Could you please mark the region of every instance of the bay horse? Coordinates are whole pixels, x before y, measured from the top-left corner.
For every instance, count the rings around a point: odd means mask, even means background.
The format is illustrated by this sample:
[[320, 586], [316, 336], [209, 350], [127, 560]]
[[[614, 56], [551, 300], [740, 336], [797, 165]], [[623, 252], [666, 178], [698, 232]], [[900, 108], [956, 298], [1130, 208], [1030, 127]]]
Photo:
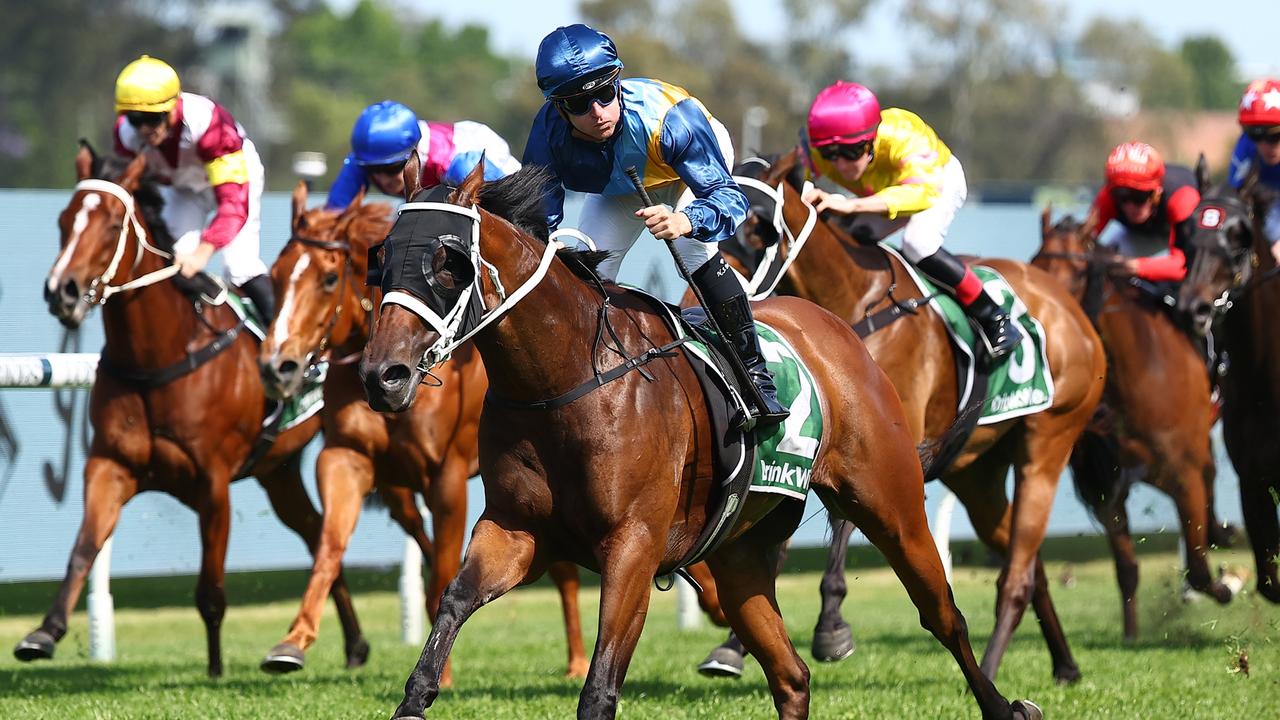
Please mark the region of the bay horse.
[[1228, 542], [1228, 529], [1213, 519], [1213, 490], [1216, 471], [1209, 434], [1216, 419], [1204, 357], [1158, 299], [1139, 292], [1137, 287], [1114, 277], [1109, 271], [1123, 259], [1107, 248], [1094, 245], [1091, 232], [1069, 217], [1051, 225], [1048, 207], [1041, 215], [1042, 245], [1031, 262], [1059, 280], [1083, 306], [1102, 339], [1108, 362], [1102, 427], [1086, 429], [1072, 456], [1072, 473], [1079, 494], [1104, 529], [1113, 553], [1121, 595], [1124, 639], [1131, 642], [1138, 637], [1137, 596], [1139, 569], [1125, 505], [1133, 483], [1140, 479], [1161, 490], [1176, 503], [1184, 540], [1188, 585], [1224, 604], [1232, 600], [1232, 588], [1212, 577], [1208, 561], [1209, 545]]
[[[435, 622], [442, 592], [459, 568], [466, 522], [467, 481], [478, 470], [477, 427], [488, 381], [478, 354], [468, 345], [434, 371], [432, 383], [441, 386], [403, 414], [378, 413], [369, 408], [354, 364], [367, 341], [381, 290], [365, 287], [369, 247], [386, 236], [391, 225], [392, 207], [381, 203], [364, 204], [361, 192], [343, 212], [307, 207], [307, 187], [299, 182], [292, 196], [292, 234], [270, 271], [281, 307], [258, 356], [267, 393], [285, 397], [301, 392], [306, 368], [322, 356], [332, 356], [324, 386], [324, 447], [318, 456], [316, 476], [323, 516], [323, 530], [303, 603], [286, 636], [261, 662], [267, 672], [287, 672], [303, 669], [305, 652], [316, 640], [323, 603], [357, 522], [364, 497], [376, 488], [398, 524], [415, 540], [431, 568], [426, 596], [428, 616]], [[561, 593], [569, 651], [567, 676], [585, 677], [588, 665], [579, 623], [577, 570], [573, 565], [555, 564], [550, 571]], [[420, 493], [431, 512], [434, 541], [426, 535], [414, 495]], [[451, 671], [446, 667], [443, 683], [450, 682]]]
[[1279, 273], [1261, 224], [1268, 203], [1276, 201], [1250, 177], [1237, 196], [1225, 187], [1206, 193], [1193, 216], [1195, 225], [1191, 240], [1194, 256], [1179, 293], [1178, 308], [1193, 317], [1195, 330], [1203, 334], [1214, 323], [1214, 334], [1229, 360], [1226, 375], [1221, 379], [1223, 436], [1228, 454], [1238, 475], [1245, 528], [1254, 553], [1260, 594], [1273, 603], [1280, 603], [1280, 578], [1276, 572], [1280, 557], [1280, 520], [1276, 517], [1280, 498], [1280, 429], [1280, 338], [1276, 310], [1280, 305]]
[[[940, 478], [965, 506], [979, 539], [1005, 559], [997, 584], [996, 624], [981, 663], [984, 673], [994, 680], [1002, 657], [1029, 603], [1034, 608], [1051, 656], [1053, 678], [1065, 684], [1081, 677], [1054, 608], [1039, 553], [1059, 479], [1074, 443], [1093, 412], [1103, 389], [1105, 362], [1101, 341], [1076, 303], [1041, 270], [1007, 259], [982, 259], [1008, 281], [1048, 335], [1047, 352], [1055, 390], [1053, 405], [1046, 410], [993, 424], [977, 426]], [[923, 445], [937, 445], [957, 421], [957, 376], [951, 343], [943, 323], [932, 310], [904, 309], [889, 323], [876, 313], [924, 302], [899, 259], [874, 244], [858, 242], [817, 215], [800, 194], [803, 181], [796, 151], [771, 164], [757, 158], [738, 167], [769, 188], [776, 204], [751, 214], [735, 239], [721, 243], [722, 250], [754, 268], [755, 250], [767, 238], [787, 264], [777, 284], [778, 293], [800, 297], [826, 308], [848, 324], [873, 329], [864, 339], [867, 349], [887, 374], [900, 395], [912, 437]], [[852, 634], [839, 609], [846, 593], [845, 558], [852, 526], [832, 518], [834, 537], [821, 585], [822, 608], [815, 631], [815, 657], [837, 661], [853, 652]], [[740, 648], [733, 637], [707, 659], [713, 662], [722, 650], [740, 665]], [[1011, 465], [1015, 474], [1014, 501], [1010, 507], [1004, 482]], [[790, 255], [791, 238], [806, 237], [804, 251]]]
[[[59, 219], [61, 250], [46, 281], [45, 296], [51, 313], [67, 327], [78, 327], [92, 308], [101, 305], [106, 339], [88, 404], [93, 437], [84, 472], [84, 513], [63, 581], [53, 605], [39, 627], [14, 648], [19, 660], [51, 658], [99, 550], [115, 528], [122, 506], [138, 493], [156, 489], [170, 494], [198, 513], [203, 555], [194, 599], [206, 627], [209, 676], [222, 675], [221, 626], [225, 614], [224, 567], [230, 523], [229, 484], [240, 476], [253, 475], [263, 487], [278, 517], [301, 537], [313, 554], [319, 541], [320, 519], [305, 490], [300, 473], [300, 451], [321, 427], [316, 416], [280, 434], [270, 449], [251, 461], [266, 409], [256, 361], [256, 343], [230, 307], [190, 300], [170, 278], [176, 270], [167, 263], [172, 242], [160, 218], [161, 197], [151, 183], [144, 182], [145, 160], [141, 154], [110, 179], [96, 179], [99, 162], [85, 142], [74, 160], [79, 182]], [[331, 590], [346, 639], [348, 665], [361, 665], [367, 651], [345, 581], [339, 570]]]
[[[479, 167], [451, 194], [420, 191], [412, 158], [405, 171], [407, 203], [381, 250], [383, 304], [359, 368], [372, 407], [402, 412], [413, 403], [422, 374], [460, 341], [471, 337], [489, 373], [490, 387], [480, 424], [480, 467], [487, 500], [458, 575], [445, 591], [435, 624], [393, 717], [418, 719], [438, 696], [442, 669], [463, 622], [479, 607], [540, 576], [552, 560], [568, 560], [602, 574], [599, 628], [592, 663], [578, 703], [579, 718], [614, 718], [627, 668], [642, 630], [654, 578], [674, 571], [711, 521], [713, 439], [703, 392], [690, 364], [677, 359], [662, 309], [637, 294], [600, 281], [592, 268], [601, 253], [573, 253], [548, 238], [541, 200], [548, 176], [535, 165], [487, 185]], [[756, 305], [756, 318], [776, 329], [812, 369], [825, 421], [810, 484], [830, 511], [855, 520], [887, 557], [920, 612], [921, 622], [954, 655], [985, 718], [1042, 717], [1034, 703], [1006, 700], [978, 667], [926, 523], [919, 458], [894, 389], [846, 325], [828, 312], [801, 300], [784, 298]], [[727, 617], [762, 663], [779, 718], [808, 716], [809, 672], [787, 637], [775, 596], [774, 565], [783, 542], [799, 521], [804, 505], [772, 494], [750, 494], [729, 537], [708, 558]], [[608, 389], [591, 392], [610, 377]]]

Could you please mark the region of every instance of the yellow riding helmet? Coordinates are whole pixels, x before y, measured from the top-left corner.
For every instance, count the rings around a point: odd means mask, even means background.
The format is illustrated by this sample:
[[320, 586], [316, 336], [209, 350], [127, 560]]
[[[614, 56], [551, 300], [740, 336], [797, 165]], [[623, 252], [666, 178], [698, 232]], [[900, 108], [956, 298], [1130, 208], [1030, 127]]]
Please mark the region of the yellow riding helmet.
[[115, 89], [115, 107], [117, 113], [132, 111], [153, 112], [167, 112], [175, 106], [180, 92], [179, 78], [175, 70], [165, 62], [143, 54], [140, 58], [127, 65], [118, 76]]

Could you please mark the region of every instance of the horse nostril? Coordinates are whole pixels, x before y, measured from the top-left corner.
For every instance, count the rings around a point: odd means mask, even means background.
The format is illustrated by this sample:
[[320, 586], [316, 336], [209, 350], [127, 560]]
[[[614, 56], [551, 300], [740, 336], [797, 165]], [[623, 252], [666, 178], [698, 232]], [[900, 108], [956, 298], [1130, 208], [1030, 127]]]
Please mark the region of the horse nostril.
[[386, 367], [380, 375], [381, 383], [386, 387], [394, 387], [402, 384], [408, 380], [410, 376], [409, 368], [405, 364], [398, 363]]
[[62, 286], [60, 290], [62, 301], [69, 303], [74, 303], [79, 299], [80, 295], [76, 281], [73, 279], [68, 279]]
[[300, 366], [295, 360], [284, 360], [279, 363], [276, 370], [277, 374], [282, 378], [290, 377], [297, 373]]

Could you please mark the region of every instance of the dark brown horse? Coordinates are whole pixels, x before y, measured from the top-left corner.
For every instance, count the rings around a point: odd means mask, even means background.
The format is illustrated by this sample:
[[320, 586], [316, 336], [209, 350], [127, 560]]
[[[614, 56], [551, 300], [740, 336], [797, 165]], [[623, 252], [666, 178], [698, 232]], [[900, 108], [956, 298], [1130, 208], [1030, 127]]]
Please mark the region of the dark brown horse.
[[[1091, 415], [1102, 391], [1105, 365], [1101, 342], [1077, 304], [1042, 271], [1011, 260], [982, 260], [1009, 281], [1048, 335], [1048, 359], [1055, 387], [1054, 405], [1044, 411], [976, 428], [941, 478], [965, 505], [978, 537], [1006, 560], [998, 582], [995, 630], [983, 657], [982, 670], [993, 679], [1008, 644], [1028, 604], [1034, 608], [1051, 655], [1053, 676], [1063, 683], [1080, 678], [1052, 603], [1039, 552], [1059, 479], [1075, 441]], [[811, 218], [812, 208], [801, 200], [797, 155], [789, 152], [772, 165], [755, 161], [755, 177], [771, 188], [781, 188], [781, 206], [768, 208], [768, 218], [754, 213], [744, 228], [747, 240], [775, 234], [780, 257], [791, 262], [777, 286], [779, 292], [805, 298], [833, 312], [848, 323], [856, 323], [892, 305], [921, 299], [900, 261], [873, 244], [858, 243], [826, 221]], [[893, 382], [902, 399], [912, 437], [926, 444], [938, 444], [957, 417], [957, 374], [946, 329], [935, 313], [922, 309], [880, 326], [864, 338], [868, 349]], [[853, 650], [851, 634], [839, 611], [845, 594], [844, 563], [851, 525], [834, 522], [837, 529], [822, 586], [823, 607], [814, 636], [837, 641], [837, 652], [814, 651], [822, 659], [839, 659]], [[790, 257], [790, 239], [802, 237], [807, 226], [811, 227], [802, 252]], [[1011, 465], [1015, 476], [1014, 502], [1010, 507], [1004, 481]], [[732, 241], [721, 248], [734, 252]]]
[[[281, 309], [259, 353], [264, 382], [269, 392], [287, 397], [302, 390], [304, 370], [323, 353], [334, 358], [325, 382], [324, 445], [317, 462], [317, 486], [323, 509], [323, 532], [303, 604], [286, 637], [262, 661], [263, 670], [283, 673], [303, 668], [304, 652], [316, 639], [322, 606], [361, 511], [362, 499], [376, 488], [386, 501], [393, 517], [418, 544], [430, 566], [426, 611], [434, 623], [444, 588], [458, 574], [466, 519], [466, 481], [478, 471], [477, 427], [488, 382], [478, 354], [468, 344], [432, 373], [440, 389], [427, 394], [410, 412], [398, 415], [374, 412], [368, 405], [354, 364], [368, 339], [375, 304], [381, 300], [381, 290], [365, 287], [369, 246], [385, 237], [391, 224], [391, 208], [385, 204], [362, 204], [362, 194], [343, 212], [306, 208], [307, 188], [300, 182], [293, 194], [292, 236], [271, 269]], [[569, 648], [568, 675], [585, 678], [588, 665], [579, 627], [577, 568], [558, 564], [550, 568], [563, 599]], [[427, 536], [413, 497], [420, 492], [432, 514], [434, 543]], [[448, 667], [442, 682], [449, 683]]]
[[[458, 576], [445, 591], [439, 615], [394, 717], [420, 717], [437, 696], [443, 667], [463, 622], [480, 606], [541, 575], [552, 561], [568, 560], [602, 573], [600, 619], [593, 661], [577, 707], [579, 718], [612, 718], [644, 620], [654, 577], [671, 572], [693, 547], [708, 522], [712, 486], [712, 440], [704, 395], [690, 365], [675, 353], [657, 351], [674, 341], [660, 311], [640, 296], [598, 281], [589, 266], [600, 256], [556, 252], [559, 243], [548, 242], [540, 201], [547, 177], [533, 166], [487, 186], [478, 167], [452, 195], [418, 192], [412, 159], [404, 177], [409, 197], [439, 201], [406, 206], [384, 246], [383, 304], [360, 368], [372, 404], [375, 408], [402, 411], [413, 403], [424, 369], [470, 332], [489, 372], [490, 392], [480, 426], [480, 463], [487, 501]], [[856, 521], [888, 558], [920, 612], [922, 623], [950, 650], [961, 668], [985, 718], [1040, 717], [1033, 704], [1007, 702], [978, 668], [925, 520], [920, 463], [901, 406], [889, 382], [842, 320], [815, 306], [792, 298], [759, 304], [755, 317], [777, 329], [812, 369], [826, 424], [810, 484], [831, 511]], [[808, 717], [809, 673], [788, 639], [774, 594], [774, 566], [782, 543], [799, 522], [802, 504], [766, 494], [748, 496], [731, 536], [708, 558], [728, 619], [764, 667], [779, 718]], [[643, 366], [590, 393], [606, 372], [630, 362]]]
[[1192, 239], [1194, 258], [1179, 293], [1179, 308], [1191, 314], [1201, 332], [1217, 319], [1215, 334], [1229, 359], [1229, 370], [1221, 380], [1223, 433], [1225, 444], [1239, 479], [1245, 528], [1255, 555], [1259, 593], [1274, 603], [1280, 603], [1280, 577], [1276, 574], [1280, 555], [1280, 522], [1276, 516], [1280, 498], [1280, 397], [1280, 329], [1277, 325], [1277, 310], [1280, 306], [1280, 275], [1261, 227], [1267, 203], [1276, 201], [1248, 180], [1239, 197], [1224, 189], [1206, 194], [1193, 216], [1196, 226]]
[[1114, 556], [1121, 593], [1125, 640], [1135, 640], [1138, 633], [1136, 597], [1139, 569], [1125, 505], [1132, 484], [1140, 478], [1169, 495], [1177, 506], [1185, 545], [1188, 585], [1224, 603], [1231, 601], [1232, 589], [1211, 577], [1208, 561], [1209, 545], [1227, 541], [1227, 530], [1212, 518], [1213, 489], [1216, 472], [1209, 433], [1216, 419], [1203, 355], [1176, 324], [1160, 298], [1140, 293], [1136, 286], [1113, 277], [1109, 271], [1120, 259], [1114, 252], [1093, 246], [1090, 233], [1069, 218], [1051, 226], [1047, 208], [1042, 215], [1042, 246], [1031, 263], [1055, 276], [1083, 305], [1103, 341], [1108, 360], [1103, 419], [1084, 433], [1072, 457], [1073, 476], [1081, 497], [1104, 528]]
[[[172, 274], [166, 252], [172, 242], [159, 219], [160, 198], [153, 187], [141, 183], [146, 161], [140, 155], [111, 180], [93, 180], [95, 159], [86, 145], [75, 158], [79, 183], [59, 221], [62, 249], [47, 279], [46, 294], [50, 312], [69, 328], [78, 326], [91, 308], [101, 303], [106, 339], [90, 399], [90, 419], [95, 432], [85, 468], [84, 514], [61, 588], [42, 624], [14, 649], [19, 659], [49, 658], [61, 638], [94, 559], [116, 525], [122, 506], [137, 493], [150, 490], [167, 492], [197, 512], [203, 549], [195, 602], [207, 629], [209, 675], [222, 675], [220, 628], [225, 613], [224, 566], [231, 515], [228, 497], [230, 482], [243, 474], [257, 476], [278, 516], [303, 538], [312, 553], [319, 541], [320, 517], [307, 496], [300, 474], [299, 451], [321, 426], [318, 416], [280, 434], [272, 448], [245, 469], [264, 418], [264, 395], [258, 372], [256, 344], [229, 307], [194, 303], [171, 280], [156, 280]], [[359, 664], [367, 650], [340, 570], [331, 589], [346, 637], [349, 664]]]

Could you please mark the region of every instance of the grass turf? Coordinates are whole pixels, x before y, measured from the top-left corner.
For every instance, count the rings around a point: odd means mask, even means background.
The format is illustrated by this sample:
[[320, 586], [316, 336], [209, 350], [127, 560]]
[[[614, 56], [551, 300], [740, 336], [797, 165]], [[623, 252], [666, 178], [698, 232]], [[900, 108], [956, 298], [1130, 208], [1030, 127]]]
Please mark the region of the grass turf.
[[[182, 579], [188, 597], [179, 607], [160, 603], [173, 579], [116, 581], [117, 619], [118, 661], [108, 666], [87, 660], [86, 617], [78, 611], [54, 661], [23, 665], [6, 650], [39, 622], [27, 595], [52, 599], [46, 586], [0, 586], [0, 636], [6, 651], [0, 657], [0, 718], [387, 718], [421, 649], [400, 644], [398, 600], [393, 592], [376, 588], [357, 594], [357, 606], [373, 651], [368, 666], [352, 672], [342, 669], [342, 641], [330, 606], [305, 670], [286, 677], [268, 677], [256, 668], [261, 655], [284, 635], [306, 578], [297, 572], [248, 579], [231, 576], [228, 586], [231, 605], [223, 629], [226, 676], [217, 682], [205, 678], [203, 627], [190, 601], [190, 578]], [[1049, 718], [1198, 718], [1276, 717], [1280, 702], [1280, 609], [1247, 590], [1224, 608], [1207, 599], [1184, 605], [1176, 590], [1180, 582], [1175, 555], [1162, 553], [1142, 556], [1141, 639], [1134, 646], [1121, 644], [1118, 596], [1109, 561], [1049, 561], [1053, 597], [1084, 678], [1072, 687], [1059, 687], [1051, 680], [1048, 656], [1030, 611], [1006, 655], [998, 684], [1008, 698], [1029, 697], [1041, 704]], [[845, 608], [859, 647], [844, 663], [820, 664], [808, 658], [808, 647], [818, 603], [816, 573], [789, 573], [780, 580], [780, 601], [791, 636], [812, 671], [813, 718], [978, 717], [977, 710], [951, 657], [924, 630], [896, 578], [886, 568], [852, 569]], [[563, 678], [564, 646], [556, 594], [544, 586], [516, 591], [478, 612], [464, 627], [454, 651], [456, 689], [444, 692], [428, 715], [445, 718], [572, 718], [581, 682]], [[676, 633], [674, 593], [654, 593], [645, 631], [630, 668], [619, 715], [634, 718], [774, 718], [765, 678], [752, 660], [740, 681], [700, 678], [692, 668], [724, 634], [716, 628]], [[954, 588], [979, 656], [993, 623], [995, 569], [959, 567]], [[585, 586], [582, 599], [589, 648], [598, 604], [596, 588]], [[1215, 552], [1214, 560], [1251, 565], [1245, 552]], [[386, 587], [386, 577], [354, 578], [356, 588]], [[1242, 654], [1248, 658], [1249, 675], [1238, 670]]]

